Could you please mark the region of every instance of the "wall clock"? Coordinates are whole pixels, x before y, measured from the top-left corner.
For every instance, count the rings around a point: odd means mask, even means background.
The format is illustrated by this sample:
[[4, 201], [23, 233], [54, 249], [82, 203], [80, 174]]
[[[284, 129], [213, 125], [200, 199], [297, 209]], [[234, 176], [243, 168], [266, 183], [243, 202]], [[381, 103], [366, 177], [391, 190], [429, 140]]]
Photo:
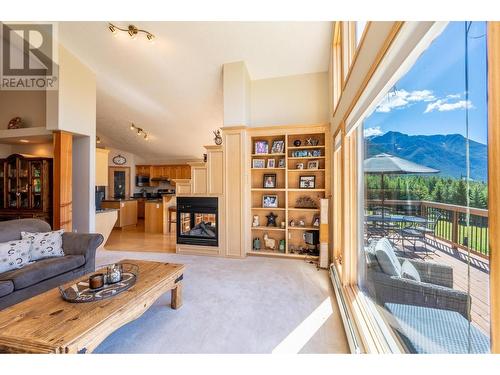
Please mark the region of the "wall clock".
[[125, 157], [119, 154], [112, 159], [112, 160], [114, 164], [118, 165], [122, 165], [126, 164], [127, 161]]

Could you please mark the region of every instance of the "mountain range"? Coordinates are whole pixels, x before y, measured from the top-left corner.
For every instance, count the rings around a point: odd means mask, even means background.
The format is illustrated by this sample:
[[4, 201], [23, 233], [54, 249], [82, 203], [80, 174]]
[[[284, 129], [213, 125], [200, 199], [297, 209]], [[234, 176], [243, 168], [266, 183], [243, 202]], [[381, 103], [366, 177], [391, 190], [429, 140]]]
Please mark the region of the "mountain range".
[[[374, 136], [365, 138], [365, 154], [367, 158], [382, 153], [386, 153], [406, 159], [422, 165], [434, 168], [440, 170], [439, 175], [448, 177], [459, 178], [466, 176], [466, 138], [460, 134], [438, 135], [410, 135], [398, 132], [390, 131], [382, 135]], [[469, 140], [470, 178], [474, 180], [487, 181], [487, 145], [475, 141]]]

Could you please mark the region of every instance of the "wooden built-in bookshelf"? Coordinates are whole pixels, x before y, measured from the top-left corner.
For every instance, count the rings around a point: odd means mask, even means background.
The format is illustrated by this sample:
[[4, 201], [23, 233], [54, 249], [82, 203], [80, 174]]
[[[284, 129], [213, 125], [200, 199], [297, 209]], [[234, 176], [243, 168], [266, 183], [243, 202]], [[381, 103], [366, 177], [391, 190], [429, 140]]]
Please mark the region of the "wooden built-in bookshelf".
[[[302, 128], [298, 131], [285, 128], [281, 132], [274, 129], [259, 132], [249, 138], [250, 156], [250, 205], [251, 216], [249, 221], [251, 234], [248, 246], [247, 254], [283, 257], [300, 258], [309, 257], [310, 255], [297, 253], [300, 247], [307, 247], [303, 239], [304, 231], [320, 231], [320, 226], [313, 226], [313, 219], [320, 215], [320, 198], [329, 197], [329, 149], [327, 127], [317, 127], [307, 132]], [[316, 204], [315, 208], [308, 208], [296, 207], [297, 198], [307, 196], [313, 199]], [[263, 207], [263, 195], [274, 195], [278, 197], [277, 208]], [[314, 176], [315, 186], [311, 188], [300, 187], [300, 176]], [[266, 248], [263, 239], [264, 233], [276, 240], [277, 247], [274, 251]], [[269, 174], [276, 175], [276, 185], [269, 188], [264, 187], [264, 176]], [[271, 212], [277, 215], [276, 227], [266, 227], [267, 217]], [[256, 151], [256, 142], [267, 142], [268, 146], [267, 153], [263, 153], [264, 147]], [[271, 150], [275, 141], [283, 141], [283, 150]], [[261, 243], [261, 250], [254, 250], [253, 241], [257, 236]], [[279, 240], [285, 240], [285, 252], [279, 252]], [[316, 162], [317, 168], [308, 170], [308, 162]], [[259, 216], [259, 226], [252, 226], [254, 216]], [[318, 142], [314, 145], [308, 144], [308, 138]], [[274, 159], [274, 165], [269, 165], [269, 159]], [[304, 221], [304, 226], [299, 226], [299, 220]], [[299, 146], [293, 144], [297, 140], [301, 142]], [[295, 222], [295, 226], [290, 226], [291, 219]], [[303, 169], [297, 169], [302, 162]], [[285, 223], [283, 228], [281, 222]]]

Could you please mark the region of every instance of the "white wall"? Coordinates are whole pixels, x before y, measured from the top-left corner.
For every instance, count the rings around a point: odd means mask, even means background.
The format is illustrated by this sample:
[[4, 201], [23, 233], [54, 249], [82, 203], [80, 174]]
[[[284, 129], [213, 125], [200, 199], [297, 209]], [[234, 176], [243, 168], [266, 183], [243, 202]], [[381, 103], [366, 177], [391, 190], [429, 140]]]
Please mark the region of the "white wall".
[[224, 104], [224, 126], [229, 126], [248, 125], [250, 118], [250, 78], [245, 63], [242, 61], [236, 62], [224, 64], [223, 69], [223, 82]]
[[[132, 195], [136, 191], [135, 180], [136, 172], [135, 174], [136, 164], [143, 164], [143, 160], [138, 156], [134, 154], [122, 150], [111, 148], [106, 148], [110, 150], [108, 157], [108, 166], [130, 167], [130, 190]], [[126, 164], [122, 165], [117, 165], [113, 163], [113, 158], [119, 154], [123, 156], [127, 159]]]
[[0, 90], [0, 129], [7, 129], [9, 121], [15, 117], [21, 117], [23, 125], [23, 127], [46, 127], [46, 95], [45, 91], [13, 91]]
[[31, 155], [41, 157], [48, 157], [53, 158], [53, 143], [47, 143], [45, 144], [21, 145], [0, 144], [0, 158], [4, 158], [14, 153]]
[[257, 80], [251, 81], [251, 85], [250, 120], [251, 126], [307, 124], [314, 124], [327, 123], [329, 111], [328, 72], [324, 72]]

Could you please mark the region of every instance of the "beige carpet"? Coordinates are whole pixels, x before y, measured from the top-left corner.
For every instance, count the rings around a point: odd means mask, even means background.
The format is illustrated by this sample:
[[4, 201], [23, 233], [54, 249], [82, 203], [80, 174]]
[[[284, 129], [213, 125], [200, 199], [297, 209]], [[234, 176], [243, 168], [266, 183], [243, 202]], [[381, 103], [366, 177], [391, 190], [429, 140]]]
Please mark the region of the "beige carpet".
[[345, 353], [349, 350], [328, 273], [323, 270], [318, 271], [314, 265], [298, 260], [251, 257], [241, 260], [199, 256], [188, 256], [175, 254], [105, 251], [98, 251], [97, 264], [101, 265], [126, 258], [165, 261], [185, 264], [187, 268], [184, 277], [184, 306], [176, 311], [169, 308], [170, 293], [165, 294], [138, 319], [126, 325], [111, 335], [96, 349], [96, 353], [297, 353]]

